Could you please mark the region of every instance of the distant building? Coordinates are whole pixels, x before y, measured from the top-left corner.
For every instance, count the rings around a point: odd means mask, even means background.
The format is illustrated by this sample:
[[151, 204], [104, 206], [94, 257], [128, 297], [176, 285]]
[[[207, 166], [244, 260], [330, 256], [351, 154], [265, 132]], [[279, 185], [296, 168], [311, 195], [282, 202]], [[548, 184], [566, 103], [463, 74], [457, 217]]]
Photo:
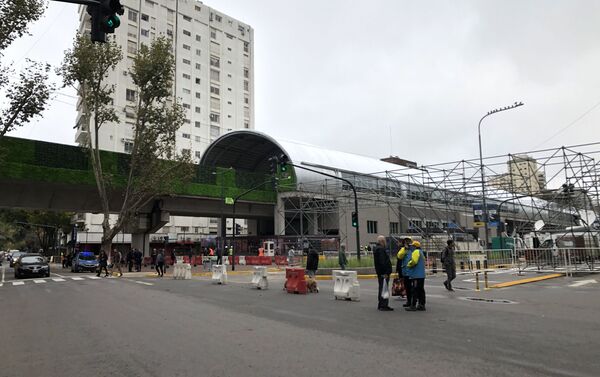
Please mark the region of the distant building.
[[513, 155], [511, 159], [507, 162], [508, 173], [501, 174], [488, 178], [488, 184], [493, 187], [514, 193], [529, 195], [537, 194], [546, 189], [546, 181], [545, 172], [537, 165], [537, 160], [526, 155]]
[[[112, 36], [123, 52], [123, 59], [107, 77], [107, 84], [114, 85], [113, 106], [119, 118], [118, 122], [104, 124], [98, 133], [100, 149], [130, 154], [133, 146], [133, 127], [135, 120], [135, 107], [138, 93], [128, 72], [132, 67], [133, 59], [141, 44], [149, 44], [155, 37], [164, 36], [172, 41], [175, 64], [173, 95], [180, 99], [186, 113], [185, 123], [176, 134], [176, 147], [179, 151], [188, 150], [197, 163], [210, 143], [228, 131], [244, 129], [254, 129], [254, 30], [250, 26], [196, 0], [123, 0], [125, 13], [121, 17], [121, 25]], [[218, 219], [171, 217], [170, 222], [155, 235], [150, 236], [151, 240], [161, 240], [168, 235], [170, 239], [186, 240], [204, 235], [218, 235]], [[88, 243], [98, 243], [102, 232], [102, 215], [83, 214], [77, 216], [76, 223], [85, 223], [89, 230], [85, 233]], [[78, 100], [75, 141], [83, 145], [87, 137], [92, 137], [82, 119], [82, 102]], [[85, 6], [79, 6], [79, 32], [89, 36], [91, 22]], [[127, 244], [128, 235], [118, 235], [118, 242], [124, 239]], [[230, 235], [232, 225], [230, 221], [228, 225]]]

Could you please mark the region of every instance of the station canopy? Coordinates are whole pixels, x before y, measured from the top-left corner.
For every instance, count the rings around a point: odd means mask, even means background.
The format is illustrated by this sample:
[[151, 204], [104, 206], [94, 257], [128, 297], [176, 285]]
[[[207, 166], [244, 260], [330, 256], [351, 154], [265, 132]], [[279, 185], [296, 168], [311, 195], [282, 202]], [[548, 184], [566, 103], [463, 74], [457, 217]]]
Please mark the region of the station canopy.
[[[386, 172], [406, 168], [398, 165], [381, 161], [375, 158], [330, 149], [294, 141], [278, 139], [261, 132], [253, 130], [239, 130], [226, 133], [211, 143], [203, 155], [200, 163], [202, 166], [232, 168], [243, 171], [262, 172], [269, 175], [269, 158], [284, 153], [293, 164], [303, 166], [337, 176], [342, 176], [342, 173], [371, 175], [386, 178]], [[325, 176], [299, 169], [294, 169], [298, 184], [307, 183], [313, 183], [327, 179]]]

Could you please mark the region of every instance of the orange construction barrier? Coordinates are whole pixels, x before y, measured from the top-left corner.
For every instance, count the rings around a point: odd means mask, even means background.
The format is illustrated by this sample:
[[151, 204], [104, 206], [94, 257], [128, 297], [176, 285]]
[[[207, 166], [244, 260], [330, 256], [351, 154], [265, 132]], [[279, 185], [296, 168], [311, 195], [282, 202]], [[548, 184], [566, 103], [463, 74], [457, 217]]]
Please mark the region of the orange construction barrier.
[[286, 268], [286, 280], [285, 287], [288, 293], [303, 294], [307, 294], [307, 283], [305, 279], [305, 270], [302, 268]]
[[260, 265], [270, 265], [272, 264], [272, 260], [270, 256], [259, 256], [259, 261]]
[[195, 266], [202, 265], [202, 256], [194, 256], [193, 259], [192, 263], [194, 267]]
[[275, 256], [275, 264], [279, 266], [283, 266], [288, 264], [287, 257], [283, 256]]

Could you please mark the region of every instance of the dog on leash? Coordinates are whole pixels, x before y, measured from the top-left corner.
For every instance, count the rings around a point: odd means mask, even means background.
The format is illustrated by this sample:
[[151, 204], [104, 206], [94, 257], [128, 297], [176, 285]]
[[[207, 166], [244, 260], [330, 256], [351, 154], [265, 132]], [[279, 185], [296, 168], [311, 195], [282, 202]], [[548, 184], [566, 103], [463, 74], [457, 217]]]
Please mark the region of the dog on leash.
[[317, 282], [314, 278], [308, 277], [307, 280], [307, 288], [308, 292], [313, 293], [317, 293], [319, 292], [319, 288], [318, 287]]

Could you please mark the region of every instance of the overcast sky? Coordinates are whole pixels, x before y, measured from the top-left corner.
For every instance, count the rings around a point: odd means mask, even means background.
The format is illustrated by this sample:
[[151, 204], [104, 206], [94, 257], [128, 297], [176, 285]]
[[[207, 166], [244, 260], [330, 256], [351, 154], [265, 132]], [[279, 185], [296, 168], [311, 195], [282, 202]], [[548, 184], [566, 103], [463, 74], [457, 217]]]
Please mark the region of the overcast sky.
[[[506, 154], [550, 147], [600, 141], [600, 1], [421, 1], [379, 0], [363, 1], [339, 0], [216, 0], [203, 2], [252, 26], [255, 31], [255, 83], [256, 129], [278, 137], [380, 158], [391, 154], [426, 164], [478, 157], [477, 122], [489, 110], [522, 101], [525, 106], [486, 118], [482, 131], [484, 155]], [[31, 26], [31, 36], [18, 40], [6, 51], [4, 62], [12, 61], [17, 69], [28, 58], [59, 65], [65, 49], [70, 47], [77, 24], [77, 5], [51, 2], [44, 18]], [[15, 136], [73, 144], [76, 99], [72, 90], [61, 89], [42, 118], [15, 132]]]

